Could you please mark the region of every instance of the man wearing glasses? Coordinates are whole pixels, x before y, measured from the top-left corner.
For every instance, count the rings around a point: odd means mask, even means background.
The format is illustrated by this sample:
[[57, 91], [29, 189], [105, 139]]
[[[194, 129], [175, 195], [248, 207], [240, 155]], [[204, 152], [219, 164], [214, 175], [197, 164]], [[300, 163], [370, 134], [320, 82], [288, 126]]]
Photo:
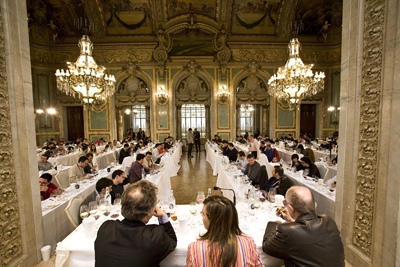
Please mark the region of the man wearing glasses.
[[48, 173], [45, 173], [41, 175], [39, 179], [40, 191], [42, 200], [46, 200], [47, 199], [52, 195], [53, 191], [57, 190], [59, 188], [53, 183], [51, 183], [52, 177], [52, 175]]

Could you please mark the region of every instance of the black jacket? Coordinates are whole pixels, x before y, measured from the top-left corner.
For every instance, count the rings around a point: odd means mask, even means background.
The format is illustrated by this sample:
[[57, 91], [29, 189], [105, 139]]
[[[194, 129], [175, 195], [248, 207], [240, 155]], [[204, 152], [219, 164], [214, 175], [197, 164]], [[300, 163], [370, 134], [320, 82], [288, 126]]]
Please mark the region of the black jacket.
[[122, 163], [125, 157], [129, 157], [130, 155], [130, 150], [129, 148], [126, 152], [124, 148], [122, 148], [120, 152], [119, 160], [119, 164], [123, 164]]
[[333, 219], [325, 215], [316, 215], [315, 213], [301, 214], [295, 222], [279, 224], [275, 222], [269, 222], [264, 235], [263, 244], [263, 251], [269, 255], [278, 258], [283, 259], [286, 267], [340, 267], [344, 267], [345, 263], [344, 250], [339, 231]]
[[228, 152], [227, 157], [228, 157], [230, 162], [236, 162], [237, 158], [237, 156], [238, 152], [236, 148], [231, 149], [233, 150], [228, 149], [229, 154]]
[[175, 248], [177, 244], [177, 238], [170, 222], [162, 225], [146, 225], [140, 221], [130, 221], [125, 219], [121, 221], [109, 220], [103, 223], [99, 229], [95, 243], [95, 267], [109, 267], [111, 266], [126, 267], [138, 266], [143, 267], [152, 267], [159, 266], [159, 263], [169, 255]]

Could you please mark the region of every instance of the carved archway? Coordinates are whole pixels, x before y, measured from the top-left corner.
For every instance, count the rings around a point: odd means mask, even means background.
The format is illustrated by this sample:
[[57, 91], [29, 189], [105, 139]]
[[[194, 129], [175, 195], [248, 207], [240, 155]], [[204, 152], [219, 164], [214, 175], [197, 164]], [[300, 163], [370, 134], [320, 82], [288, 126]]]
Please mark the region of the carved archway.
[[174, 95], [176, 108], [177, 112], [177, 138], [182, 138], [181, 119], [181, 108], [183, 104], [204, 104], [206, 111], [206, 128], [205, 130], [206, 134], [206, 138], [210, 138], [210, 111], [211, 97], [214, 90], [213, 81], [209, 74], [204, 71], [195, 61], [190, 61], [184, 68], [174, 79], [172, 83], [172, 87]]
[[268, 93], [268, 81], [271, 75], [261, 69], [261, 68], [256, 62], [252, 62], [244, 68], [234, 79], [233, 85], [234, 87], [234, 92], [236, 103], [236, 131], [237, 135], [240, 135], [240, 104], [250, 104], [255, 105], [259, 108], [256, 109], [258, 112], [261, 108], [262, 124], [260, 128], [262, 133], [267, 133], [268, 117], [268, 113], [269, 101], [270, 97]]

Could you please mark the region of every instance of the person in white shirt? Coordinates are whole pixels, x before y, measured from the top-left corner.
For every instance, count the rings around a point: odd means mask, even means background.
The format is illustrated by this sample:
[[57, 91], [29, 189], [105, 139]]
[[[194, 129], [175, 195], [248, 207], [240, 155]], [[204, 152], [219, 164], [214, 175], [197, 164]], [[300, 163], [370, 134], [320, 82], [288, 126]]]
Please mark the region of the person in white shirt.
[[161, 159], [161, 158], [164, 154], [165, 153], [160, 153], [159, 150], [161, 148], [161, 144], [159, 143], [157, 143], [153, 151], [152, 152], [152, 156], [153, 160], [156, 164], [160, 163]]
[[252, 153], [257, 160], [259, 159], [260, 152], [260, 148], [259, 150], [260, 145], [258, 141], [255, 139], [253, 134], [250, 134], [248, 138], [248, 141], [251, 145], [249, 149], [249, 154]]
[[244, 172], [246, 168], [248, 163], [245, 153], [242, 151], [241, 150], [238, 154], [238, 158], [237, 162], [231, 164], [233, 164], [234, 165], [244, 173]]

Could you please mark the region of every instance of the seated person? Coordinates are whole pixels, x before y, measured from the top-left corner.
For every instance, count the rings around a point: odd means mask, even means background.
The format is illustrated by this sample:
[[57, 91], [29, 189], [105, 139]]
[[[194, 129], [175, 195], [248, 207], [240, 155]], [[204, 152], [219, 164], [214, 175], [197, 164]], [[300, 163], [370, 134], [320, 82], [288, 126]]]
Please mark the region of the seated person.
[[301, 137], [298, 138], [298, 143], [304, 145], [306, 144], [306, 141]]
[[114, 140], [113, 142], [113, 146], [114, 148], [118, 148], [121, 147], [120, 141], [119, 143], [117, 140]]
[[292, 162], [291, 168], [292, 167], [296, 169], [294, 170], [298, 170], [302, 169], [301, 163], [300, 163], [298, 154], [292, 154], [291, 158]]
[[146, 152], [146, 154], [142, 165], [143, 165], [144, 168], [149, 170], [159, 168], [159, 165], [155, 164], [152, 159], [152, 153], [150, 152]]
[[228, 141], [225, 140], [221, 143], [223, 144], [222, 147], [222, 152], [224, 153], [221, 153], [225, 156], [228, 156], [229, 152], [228, 147]]
[[164, 155], [167, 151], [165, 148], [164, 143], [161, 143], [161, 147], [159, 149], [159, 153], [164, 153]]
[[313, 266], [336, 267], [345, 267], [345, 259], [343, 246], [339, 231], [334, 220], [325, 215], [316, 215], [314, 198], [310, 190], [306, 187], [294, 186], [287, 191], [286, 197], [287, 209], [278, 209], [277, 214], [285, 219], [287, 223], [268, 222], [263, 239], [263, 251], [270, 256], [284, 260], [285, 266]]
[[110, 149], [110, 150], [114, 149], [113, 142], [109, 141], [105, 147], [104, 151], [105, 150]]
[[236, 162], [237, 158], [238, 151], [237, 150], [234, 146], [233, 143], [228, 143], [228, 150], [227, 157], [228, 157], [230, 162]]
[[272, 187], [276, 189], [277, 194], [281, 194], [281, 195], [285, 196], [288, 190], [294, 183], [288, 178], [284, 176], [284, 171], [282, 167], [278, 165], [279, 166], [274, 166], [273, 170], [272, 171], [272, 177], [262, 186], [262, 190], [266, 190], [264, 191], [268, 192]]
[[40, 161], [38, 161], [38, 170], [41, 171], [47, 171], [53, 168], [53, 166], [49, 161], [48, 163], [48, 158], [49, 158], [48, 154], [43, 154]]
[[245, 176], [246, 174], [252, 182], [253, 185], [258, 185], [260, 181], [261, 177], [261, 168], [260, 164], [256, 161], [254, 156], [253, 154], [249, 154], [247, 157], [247, 159], [248, 163], [245, 171], [244, 172]]
[[297, 149], [298, 153], [304, 155], [302, 156], [308, 157], [308, 152], [305, 150], [303, 145], [301, 144], [299, 144]]
[[97, 167], [98, 166], [93, 163], [93, 159], [94, 155], [92, 153], [88, 153], [86, 156], [88, 160], [88, 164], [84, 168], [84, 170], [86, 174], [93, 173], [94, 173]]
[[152, 152], [152, 157], [153, 161], [157, 164], [159, 164], [161, 160], [161, 158], [165, 153], [166, 152], [160, 153], [161, 145], [162, 144], [158, 143], [155, 146], [155, 147]]
[[133, 155], [135, 151], [134, 149], [134, 145], [135, 146], [133, 142], [132, 141], [129, 145], [129, 150], [128, 151], [130, 155]]
[[[126, 173], [121, 170], [115, 170], [112, 174], [112, 182], [113, 182], [112, 186], [112, 190], [110, 193], [112, 199], [112, 203], [114, 203], [114, 201], [116, 198], [121, 198], [122, 194], [124, 191], [124, 185], [129, 183], [127, 177]], [[119, 197], [118, 196], [119, 193]]]
[[58, 187], [53, 183], [51, 183], [52, 177], [52, 175], [48, 173], [43, 173], [40, 177], [39, 179], [40, 191], [42, 201], [47, 199], [51, 196], [54, 191], [58, 189]]
[[263, 153], [267, 156], [269, 162], [272, 162], [273, 158], [275, 152], [273, 148], [272, 148], [270, 143], [267, 143], [266, 148]]
[[286, 135], [283, 133], [280, 139], [281, 141], [285, 142], [286, 140]]
[[238, 141], [238, 142], [242, 144], [246, 144], [247, 143], [246, 140], [244, 140], [243, 136], [240, 135]]
[[[168, 256], [175, 248], [177, 244], [177, 239], [173, 228], [165, 212], [157, 206], [157, 187], [149, 181], [143, 180], [128, 186], [122, 196], [122, 204], [121, 213], [124, 218], [122, 221], [118, 220], [106, 220], [100, 227], [98, 231], [94, 246], [96, 267], [104, 267], [115, 266], [124, 267], [133, 266], [148, 267], [159, 266], [160, 262]], [[159, 225], [146, 225], [153, 216], [158, 217]]]
[[287, 141], [294, 141], [294, 140], [291, 134], [288, 134]]
[[201, 212], [204, 226], [207, 230], [206, 234], [201, 235], [199, 239], [189, 245], [187, 253], [186, 266], [190, 267], [213, 266], [264, 266], [259, 252], [253, 239], [243, 233], [239, 227], [239, 222], [237, 210], [230, 200], [222, 196], [218, 196], [214, 195], [209, 197], [204, 200], [203, 208]]
[[137, 143], [134, 148], [134, 151], [138, 151], [138, 149], [142, 149], [144, 146], [143, 142], [141, 141]]
[[321, 150], [328, 149], [330, 148], [330, 146], [325, 139], [323, 142], [319, 147]]
[[129, 149], [129, 144], [127, 143], [125, 143], [123, 149], [121, 149], [119, 159], [119, 164], [122, 164], [125, 157], [129, 157], [130, 156]]
[[236, 166], [238, 166], [236, 167], [242, 171], [242, 174], [245, 170], [248, 163], [245, 153], [242, 151], [241, 150], [238, 154], [238, 158], [237, 162], [233, 163], [232, 164]]
[[45, 155], [46, 154], [50, 157], [56, 157], [57, 155], [55, 152], [56, 148], [53, 146], [54, 147], [49, 147], [49, 149], [50, 150], [46, 151]]
[[134, 183], [138, 181], [143, 179], [145, 175], [150, 173], [150, 170], [143, 167], [143, 164], [145, 156], [144, 154], [138, 154], [136, 157], [136, 161], [132, 163], [129, 173], [130, 181], [130, 183]]
[[171, 148], [170, 140], [168, 137], [164, 139], [164, 148], [167, 150]]
[[307, 176], [312, 177], [314, 176], [318, 178], [322, 178], [321, 177], [320, 173], [316, 165], [312, 163], [311, 159], [307, 157], [302, 157], [300, 161], [301, 161], [301, 166], [298, 167], [301, 167], [297, 170], [304, 170], [304, 171], [308, 170], [308, 172]]
[[214, 139], [212, 141], [215, 143], [219, 143], [221, 140], [218, 135], [214, 135]]
[[82, 153], [79, 154], [79, 157], [83, 157], [83, 156], [87, 157], [86, 156], [89, 152], [89, 147], [87, 145], [83, 145], [82, 148]]
[[292, 148], [293, 150], [297, 150], [298, 146], [298, 142], [299, 141], [295, 140], [293, 142]]
[[277, 140], [276, 138], [275, 143], [275, 148], [281, 148], [281, 144], [278, 138]]
[[84, 156], [81, 156], [78, 161], [78, 163], [72, 166], [69, 170], [69, 179], [70, 183], [72, 183], [76, 182], [76, 179], [83, 179], [87, 177], [84, 170], [88, 163], [88, 158]]
[[57, 147], [54, 152], [54, 154], [59, 155], [65, 155], [66, 153], [66, 151], [62, 142], [59, 142]]
[[[111, 195], [112, 189], [113, 181], [108, 178], [101, 178], [96, 182], [96, 186], [94, 191], [84, 199], [80, 206], [87, 205], [89, 209], [89, 203], [93, 201], [95, 201], [99, 202], [100, 198], [105, 198], [107, 187]], [[78, 223], [80, 224], [83, 221], [79, 215]], [[80, 209], [77, 211], [80, 212]]]
[[131, 139], [129, 137], [125, 137], [123, 141], [122, 140], [121, 145], [127, 143], [129, 143], [129, 139]]
[[266, 146], [264, 141], [260, 141], [260, 144], [259, 149], [262, 154], [266, 149]]

